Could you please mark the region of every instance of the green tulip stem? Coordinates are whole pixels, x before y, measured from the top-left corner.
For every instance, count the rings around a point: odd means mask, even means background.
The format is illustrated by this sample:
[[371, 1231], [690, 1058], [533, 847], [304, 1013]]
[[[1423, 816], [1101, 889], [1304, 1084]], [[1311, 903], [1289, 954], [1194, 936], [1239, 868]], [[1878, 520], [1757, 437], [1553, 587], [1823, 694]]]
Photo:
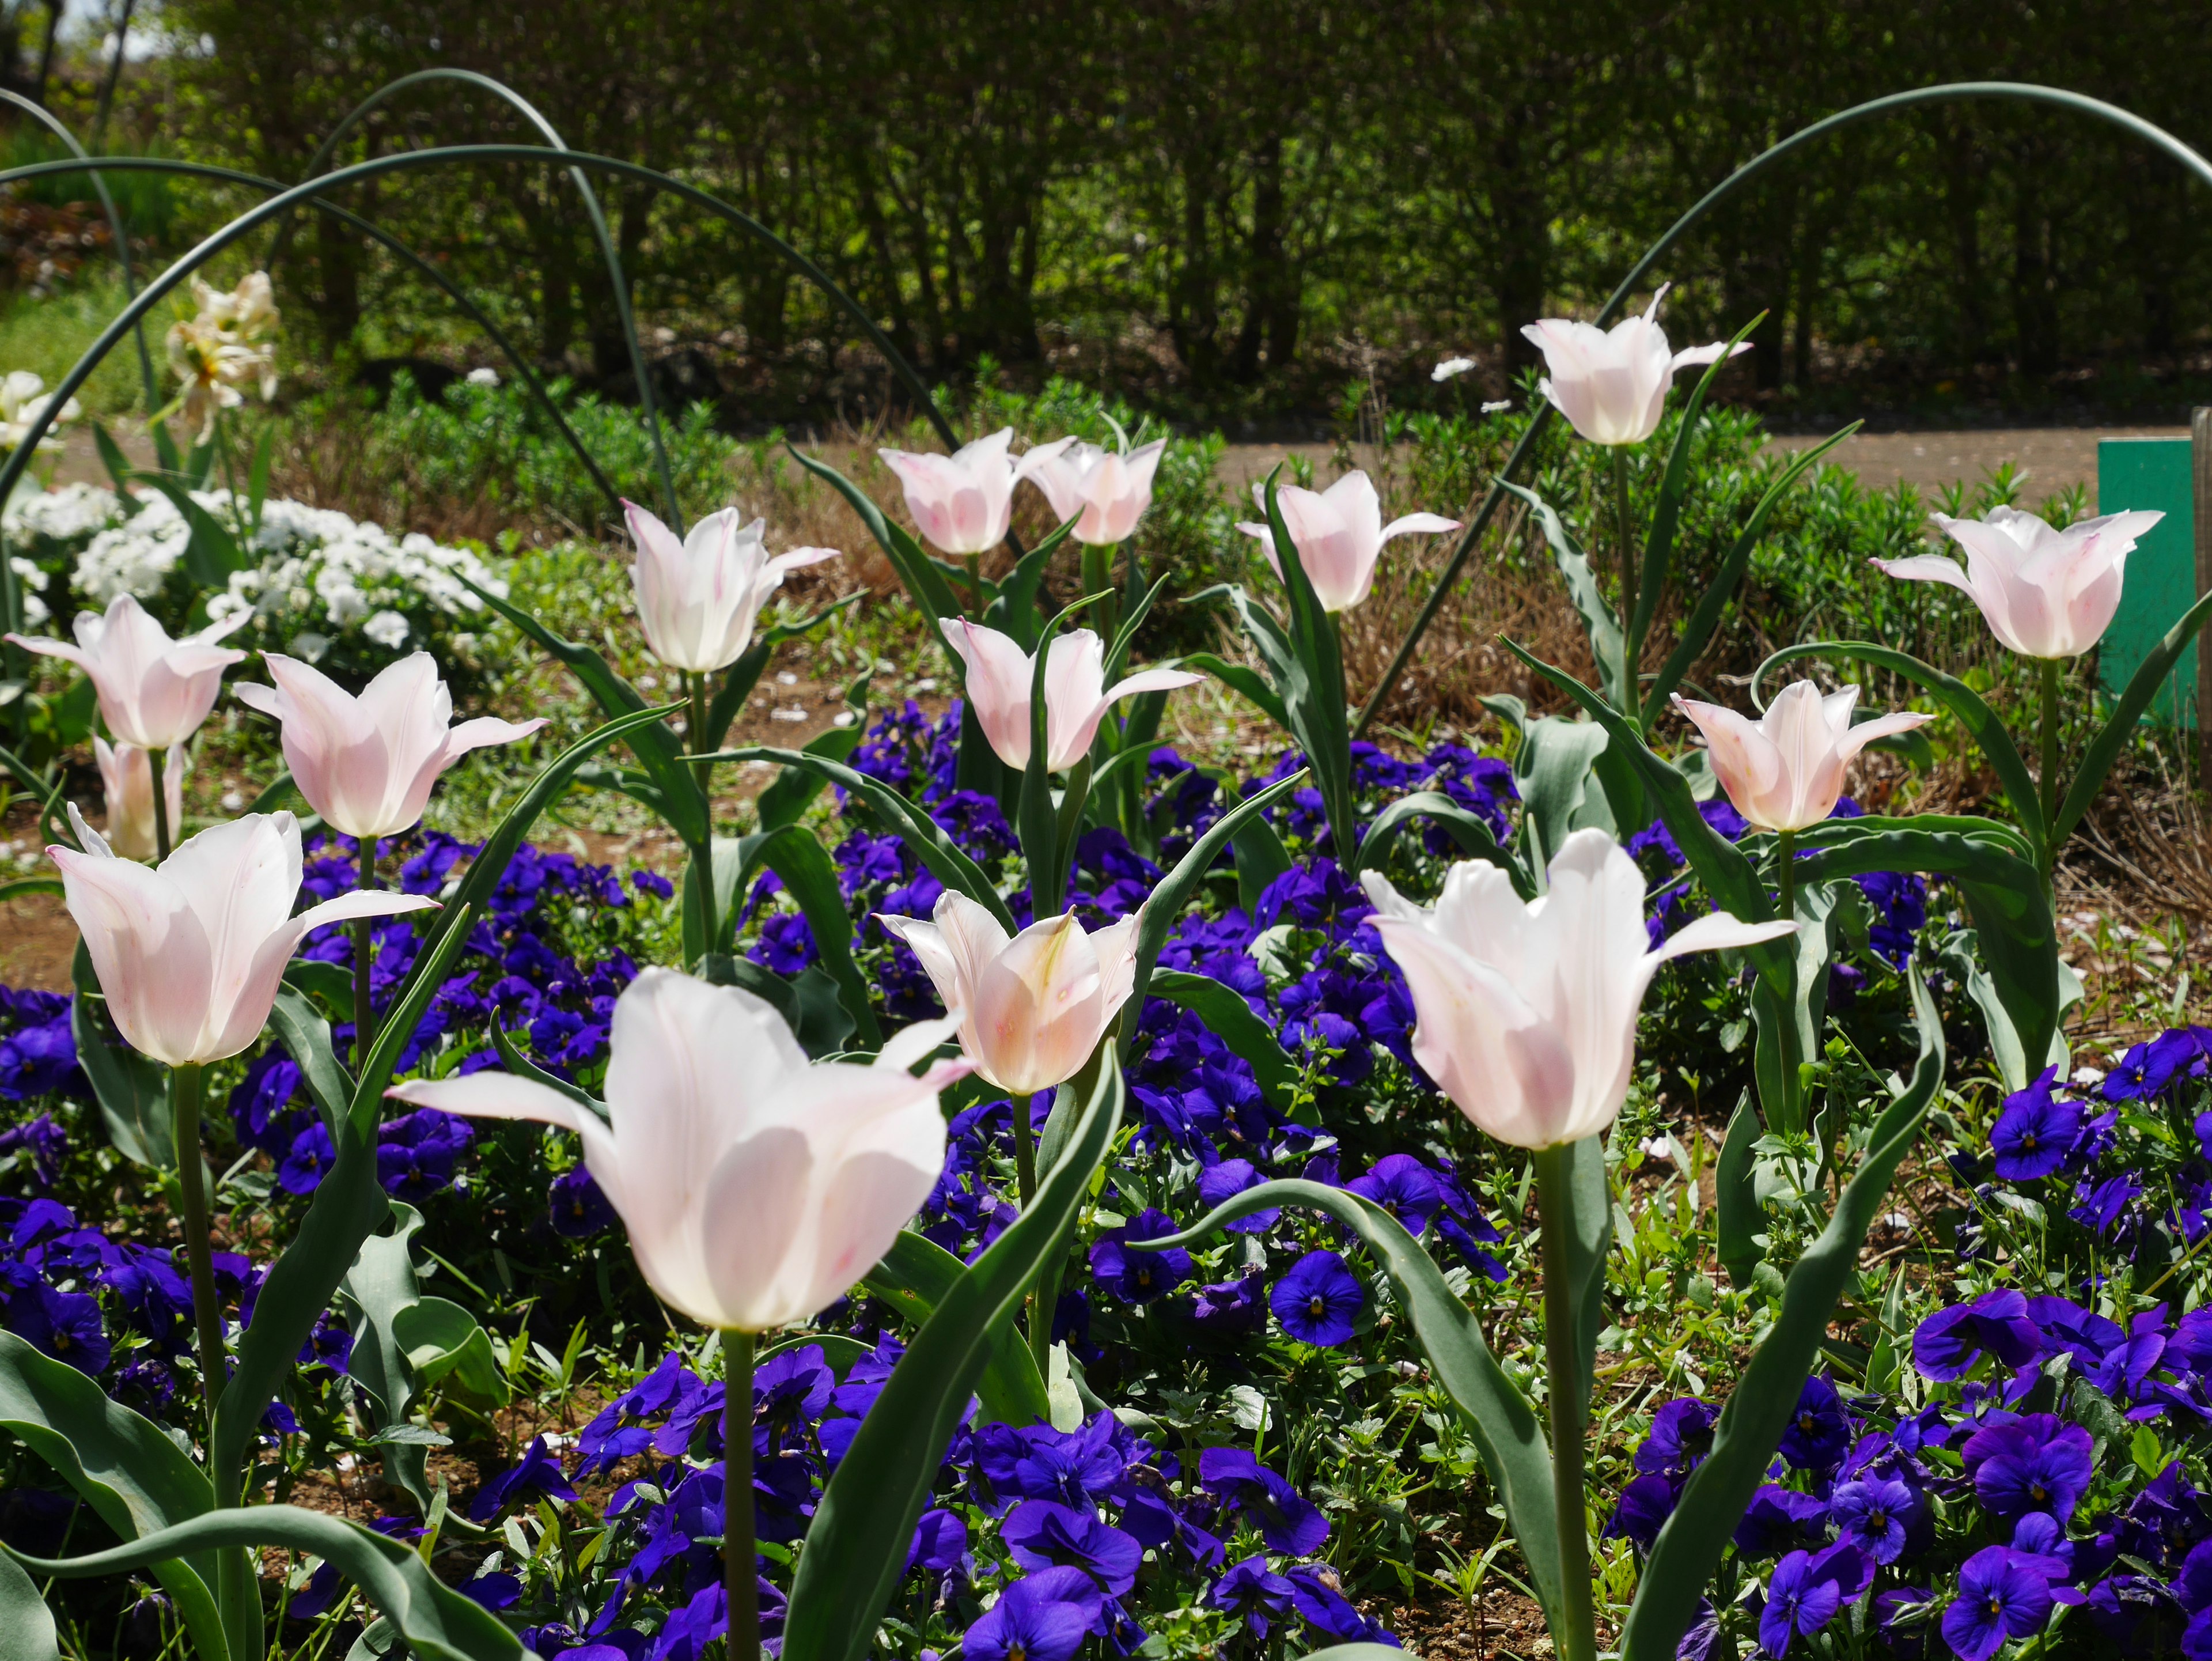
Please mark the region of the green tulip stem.
[[1794, 867], [1796, 832], [1784, 830], [1778, 834], [1778, 883], [1779, 896], [1778, 916], [1784, 921], [1794, 919]]
[[2041, 680], [2040, 762], [2039, 788], [2045, 825], [2045, 877], [2048, 884], [2052, 876], [2057, 852], [2056, 831], [2059, 803], [2058, 771], [2061, 665], [2057, 659], [2039, 660]]
[[728, 1615], [727, 1661], [759, 1661], [760, 1643], [753, 1476], [753, 1382], [757, 1335], [733, 1328], [720, 1333], [726, 1364], [725, 1440], [725, 1530], [726, 1591]]
[[1587, 1400], [1580, 1374], [1571, 1284], [1571, 1243], [1574, 1238], [1571, 1146], [1565, 1144], [1534, 1153], [1540, 1211], [1542, 1269], [1554, 1506], [1566, 1629], [1553, 1634], [1559, 1661], [1594, 1661], [1596, 1653], [1590, 1561], [1585, 1512], [1584, 1443]]
[[165, 783], [166, 765], [167, 752], [167, 748], [152, 748], [148, 752], [153, 790], [153, 806], [157, 862], [166, 861], [171, 850], [173, 828], [169, 824]]
[[203, 1067], [196, 1062], [172, 1067], [170, 1092], [173, 1115], [173, 1138], [177, 1162], [184, 1232], [207, 1410], [210, 1422], [228, 1378], [225, 1361], [225, 1328], [212, 1265], [209, 1208], [200, 1153]]
[[1638, 706], [1637, 678], [1640, 643], [1632, 634], [1638, 600], [1638, 571], [1630, 506], [1627, 447], [1612, 446], [1613, 479], [1618, 540], [1622, 657], [1620, 684], [1624, 710], [1633, 719]]
[[[356, 1068], [363, 1064], [374, 1035], [375, 1023], [372, 992], [374, 918], [364, 916], [355, 920], [354, 1007], [356, 1030], [354, 1053]], [[376, 869], [377, 837], [365, 837], [359, 839], [359, 889], [366, 893], [377, 887]]]
[[[707, 950], [712, 952], [719, 933], [711, 850], [713, 808], [712, 764], [695, 760], [696, 783], [706, 808], [708, 835], [706, 848], [694, 851], [694, 859], [702, 867], [697, 873]], [[689, 703], [686, 738], [689, 754], [695, 758], [712, 753], [708, 736], [709, 691], [706, 675], [688, 670], [683, 676]]]
[[[1036, 1189], [1036, 1153], [1030, 1117], [1030, 1096], [1014, 1095], [1009, 1104], [1012, 1116], [1018, 1196], [1022, 1212], [1028, 1212]], [[1042, 1377], [1049, 1378], [1050, 1311], [1042, 1306], [1039, 1293], [1034, 1287], [1028, 1296], [1028, 1331], [1030, 1348]]]

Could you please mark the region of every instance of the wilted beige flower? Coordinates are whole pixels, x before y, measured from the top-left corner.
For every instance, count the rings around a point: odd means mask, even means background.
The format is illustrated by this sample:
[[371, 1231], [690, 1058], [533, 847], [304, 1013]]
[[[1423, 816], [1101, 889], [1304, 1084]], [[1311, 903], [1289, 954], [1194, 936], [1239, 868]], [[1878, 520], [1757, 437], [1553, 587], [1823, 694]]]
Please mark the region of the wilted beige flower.
[[243, 403], [243, 387], [257, 386], [264, 402], [272, 399], [277, 387], [274, 341], [279, 319], [268, 274], [255, 271], [227, 293], [195, 278], [196, 316], [172, 326], [166, 340], [170, 365], [183, 386], [182, 407], [187, 423], [198, 426], [198, 441], [206, 441], [218, 411]]

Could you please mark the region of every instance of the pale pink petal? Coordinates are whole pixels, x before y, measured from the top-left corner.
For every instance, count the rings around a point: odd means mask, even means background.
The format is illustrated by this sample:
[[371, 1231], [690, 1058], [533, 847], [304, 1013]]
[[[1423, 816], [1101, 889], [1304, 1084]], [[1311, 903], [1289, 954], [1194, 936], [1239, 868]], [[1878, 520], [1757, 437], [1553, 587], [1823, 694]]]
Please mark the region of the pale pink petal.
[[791, 1262], [795, 1254], [811, 1254], [811, 1219], [819, 1174], [806, 1135], [794, 1126], [775, 1124], [731, 1145], [707, 1174], [701, 1204], [686, 1209], [697, 1221], [698, 1245], [696, 1281], [683, 1252], [672, 1249], [648, 1277], [664, 1299], [706, 1324], [757, 1332], [773, 1329], [816, 1311], [799, 1310], [808, 1264]]
[[959, 618], [940, 620], [944, 636], [965, 663], [964, 693], [996, 756], [1008, 766], [1020, 770], [1028, 765], [1031, 742], [1030, 701], [1033, 660], [1006, 635]]
[[54, 846], [46, 850], [62, 872], [66, 900], [118, 1031], [140, 1053], [173, 1065], [195, 1061], [206, 1013], [212, 961], [204, 932], [177, 885], [157, 872], [116, 857]]

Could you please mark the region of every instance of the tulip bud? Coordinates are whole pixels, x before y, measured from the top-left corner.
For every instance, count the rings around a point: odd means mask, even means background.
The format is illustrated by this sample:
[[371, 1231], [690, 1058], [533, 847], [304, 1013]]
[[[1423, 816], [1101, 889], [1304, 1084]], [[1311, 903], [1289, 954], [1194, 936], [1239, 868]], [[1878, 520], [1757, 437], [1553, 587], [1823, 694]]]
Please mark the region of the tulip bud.
[[430, 654], [418, 651], [381, 671], [356, 699], [308, 664], [276, 654], [263, 654], [276, 686], [244, 683], [234, 688], [240, 701], [281, 722], [283, 752], [295, 785], [325, 822], [349, 837], [372, 838], [397, 835], [418, 823], [437, 777], [471, 749], [518, 740], [546, 725], [543, 718], [519, 724], [484, 716], [449, 727], [453, 699]]
[[[120, 858], [143, 861], [156, 857], [157, 833], [150, 753], [143, 748], [126, 743], [112, 746], [95, 734], [93, 744], [104, 788], [106, 807], [106, 841]], [[185, 749], [180, 745], [168, 751], [163, 773], [167, 823], [174, 830], [183, 824], [182, 782], [185, 768]]]
[[1656, 322], [1656, 313], [1668, 285], [1662, 285], [1643, 315], [1624, 319], [1607, 332], [1579, 321], [1550, 319], [1523, 327], [1522, 334], [1543, 351], [1550, 374], [1539, 388], [1565, 415], [1578, 434], [1592, 442], [1609, 446], [1635, 444], [1650, 437], [1658, 426], [1674, 374], [1685, 367], [1706, 365], [1750, 349], [1747, 342], [1731, 349], [1723, 342], [1670, 354], [1666, 335]]
[[907, 1028], [886, 1044], [873, 1065], [810, 1062], [782, 1018], [765, 1001], [737, 987], [717, 987], [666, 969], [647, 968], [617, 999], [611, 1025], [605, 1118], [546, 1086], [498, 1070], [403, 1084], [388, 1092], [399, 1100], [468, 1116], [532, 1120], [570, 1129], [582, 1139], [586, 1167], [627, 1228], [641, 1270], [662, 1300], [710, 1328], [758, 1333], [806, 1320], [845, 1294], [883, 1256], [938, 1182], [947, 1141], [937, 1092], [968, 1068], [944, 1063], [918, 1079], [907, 1071], [950, 1035], [952, 1019]]
[[1777, 832], [1795, 832], [1828, 819], [1840, 798], [1846, 767], [1871, 740], [1918, 727], [1934, 718], [1928, 715], [1900, 711], [1854, 727], [1851, 717], [1860, 690], [1855, 684], [1824, 697], [1811, 682], [1797, 682], [1779, 691], [1758, 722], [1721, 706], [1674, 697], [1674, 706], [1705, 736], [1714, 773], [1736, 810], [1752, 824]]
[[1072, 535], [1076, 541], [1092, 546], [1112, 546], [1126, 540], [1151, 502], [1152, 482], [1167, 441], [1162, 438], [1125, 455], [1086, 443], [1073, 442], [1064, 451], [1036, 465], [1030, 478], [1046, 495], [1060, 520], [1077, 520]]
[[1010, 426], [968, 445], [949, 457], [885, 448], [878, 453], [901, 481], [908, 507], [923, 538], [943, 552], [960, 556], [980, 555], [1006, 538], [1009, 526], [1013, 485], [1050, 462], [1075, 441], [1071, 436], [1031, 448], [1017, 461], [1009, 454], [1013, 429]]
[[[1382, 545], [1407, 533], [1440, 533], [1459, 529], [1459, 521], [1421, 512], [1382, 524], [1379, 498], [1365, 472], [1353, 471], [1319, 494], [1293, 485], [1278, 488], [1278, 507], [1304, 571], [1324, 611], [1340, 612], [1363, 601], [1370, 593]], [[1238, 522], [1237, 529], [1257, 540], [1279, 579], [1283, 575], [1271, 529], [1265, 522]], [[1264, 515], [1267, 503], [1264, 484], [1255, 484], [1253, 494]]]
[[767, 552], [762, 520], [740, 526], [736, 508], [725, 508], [700, 520], [680, 543], [663, 520], [627, 500], [623, 507], [638, 552], [631, 574], [639, 619], [649, 647], [659, 661], [678, 671], [715, 673], [737, 660], [751, 644], [761, 608], [788, 572], [836, 557], [839, 551], [807, 547], [770, 558]]
[[1687, 952], [1746, 946], [1794, 934], [1794, 922], [1745, 923], [1727, 914], [1711, 914], [1682, 928], [1656, 952], [1650, 950], [1644, 915], [1645, 881], [1635, 861], [1604, 831], [1588, 828], [1571, 834], [1550, 864], [1548, 893], [1524, 904], [1504, 870], [1479, 861], [1454, 864], [1436, 907], [1425, 910], [1406, 900], [1376, 872], [1361, 877], [1378, 911], [1371, 922], [1407, 980], [1418, 1018], [1412, 1044], [1415, 1059], [1474, 1124], [1504, 1143], [1533, 1149], [1553, 1147], [1603, 1132], [1618, 1115], [1630, 1086], [1640, 1002], [1658, 965]]
[[2058, 531], [2034, 514], [2001, 506], [1978, 521], [1933, 514], [1934, 521], [1966, 551], [1965, 571], [1952, 559], [1932, 554], [1872, 563], [1885, 574], [1905, 580], [1942, 582], [1969, 594], [2002, 645], [2023, 656], [2055, 660], [2077, 657], [2100, 641], [2120, 601], [2127, 554], [2165, 515], [2154, 511], [2126, 511], [2082, 520]]
[[193, 636], [173, 641], [132, 596], [125, 593], [111, 601], [105, 614], [80, 611], [73, 624], [77, 644], [9, 634], [6, 640], [29, 651], [74, 661], [94, 682], [102, 716], [115, 739], [148, 749], [168, 749], [191, 737], [210, 713], [225, 667], [244, 660], [246, 653], [215, 644], [250, 620], [252, 611], [242, 611]]

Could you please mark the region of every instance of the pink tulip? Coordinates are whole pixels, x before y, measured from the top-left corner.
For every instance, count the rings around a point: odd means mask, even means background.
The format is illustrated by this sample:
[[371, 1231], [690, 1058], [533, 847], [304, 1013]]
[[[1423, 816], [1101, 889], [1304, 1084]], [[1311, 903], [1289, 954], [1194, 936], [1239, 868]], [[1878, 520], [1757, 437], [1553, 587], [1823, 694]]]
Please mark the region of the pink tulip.
[[1550, 864], [1548, 893], [1524, 905], [1504, 870], [1478, 861], [1454, 864], [1433, 910], [1409, 904], [1376, 872], [1362, 873], [1383, 945], [1405, 975], [1418, 1018], [1412, 1046], [1416, 1059], [1472, 1123], [1504, 1143], [1539, 1150], [1602, 1133], [1616, 1118], [1630, 1086], [1639, 1006], [1656, 967], [1683, 952], [1751, 945], [1794, 933], [1790, 922], [1747, 924], [1726, 914], [1711, 914], [1684, 927], [1656, 952], [1650, 949], [1644, 913], [1645, 881], [1635, 861], [1604, 831], [1588, 828], [1571, 834]]
[[[1278, 500], [1283, 520], [1319, 601], [1326, 612], [1340, 612], [1362, 602], [1369, 594], [1382, 545], [1407, 533], [1440, 533], [1459, 529], [1459, 521], [1421, 512], [1382, 524], [1379, 498], [1365, 472], [1357, 471], [1342, 477], [1322, 493], [1292, 486], [1279, 487]], [[1270, 527], [1263, 522], [1239, 522], [1237, 528], [1257, 540], [1279, 579], [1282, 575]], [[1267, 500], [1264, 483], [1254, 484], [1254, 496], [1264, 515]]]
[[1151, 502], [1152, 482], [1167, 441], [1162, 438], [1125, 455], [1086, 443], [1073, 442], [1063, 452], [1036, 465], [1030, 479], [1043, 491], [1059, 520], [1078, 519], [1072, 535], [1078, 542], [1094, 546], [1111, 546], [1126, 540]]
[[880, 913], [878, 921], [915, 951], [946, 1007], [964, 1012], [959, 1040], [976, 1071], [999, 1088], [1024, 1097], [1063, 1083], [1084, 1068], [1133, 992], [1139, 911], [1090, 935], [1070, 912], [1035, 922], [1011, 939], [988, 909], [955, 891], [940, 895], [930, 922]]
[[950, 1035], [950, 1019], [908, 1028], [886, 1044], [873, 1065], [810, 1062], [780, 1014], [750, 993], [648, 967], [622, 993], [614, 1007], [605, 1088], [607, 1118], [539, 1083], [498, 1070], [399, 1085], [388, 1093], [398, 1100], [468, 1116], [538, 1121], [573, 1130], [581, 1138], [586, 1166], [625, 1225], [641, 1270], [663, 1301], [707, 1326], [759, 1333], [805, 1320], [836, 1301], [879, 1260], [937, 1183], [947, 1142], [938, 1091], [969, 1069], [956, 1062], [916, 1079], [907, 1071]]
[[173, 1066], [216, 1061], [237, 1054], [257, 1040], [267, 1021], [283, 975], [301, 939], [313, 928], [342, 920], [435, 909], [428, 897], [373, 891], [351, 891], [292, 916], [303, 872], [298, 823], [291, 813], [250, 814], [192, 836], [154, 868], [118, 857], [70, 806], [70, 818], [85, 851], [55, 845], [47, 850], [62, 871], [67, 906], [82, 934], [111, 1014], [124, 1037], [142, 1054]]
[[356, 698], [307, 663], [273, 652], [263, 654], [276, 686], [244, 682], [234, 689], [241, 703], [281, 722], [283, 750], [295, 783], [319, 815], [335, 829], [356, 838], [390, 837], [417, 824], [436, 778], [463, 755], [477, 748], [517, 740], [547, 725], [544, 718], [517, 724], [483, 716], [450, 727], [452, 697], [430, 654], [418, 651], [382, 670]]
[[1992, 631], [2007, 648], [2024, 656], [2053, 660], [2076, 657], [2097, 643], [2113, 618], [2121, 596], [2126, 557], [2138, 540], [2165, 516], [2155, 511], [2126, 511], [2082, 520], [2058, 531], [2032, 514], [1999, 506], [1978, 521], [1933, 514], [1934, 521], [1966, 551], [1966, 570], [1951, 559], [1932, 554], [1872, 563], [1894, 578], [1946, 583], [1967, 593], [1982, 611]]
[[149, 749], [168, 749], [189, 738], [207, 718], [218, 691], [223, 669], [246, 658], [244, 651], [219, 648], [216, 643], [252, 618], [245, 611], [194, 636], [175, 640], [127, 593], [111, 600], [105, 615], [81, 611], [73, 623], [77, 644], [9, 634], [6, 640], [29, 651], [75, 661], [91, 678], [109, 731], [117, 739]]
[[[1721, 341], [1673, 354], [1655, 315], [1668, 285], [1662, 285], [1643, 315], [1626, 319], [1607, 332], [1586, 323], [1551, 318], [1524, 327], [1523, 335], [1542, 350], [1551, 374], [1539, 386], [1585, 440], [1613, 447], [1642, 442], [1657, 429], [1674, 374], [1686, 367], [1710, 365], [1730, 351]], [[1734, 348], [1737, 354], [1750, 349], [1746, 342]]]
[[[1203, 679], [1199, 674], [1164, 668], [1145, 669], [1107, 688], [1104, 684], [1104, 648], [1098, 635], [1088, 629], [1057, 635], [1051, 643], [1044, 678], [1048, 770], [1063, 772], [1087, 754], [1105, 712], [1115, 702], [1145, 692], [1173, 690]], [[994, 752], [1009, 768], [1026, 769], [1031, 749], [1030, 693], [1036, 660], [1008, 636], [958, 618], [942, 622], [945, 637], [966, 664], [965, 696]]]
[[878, 453], [901, 480], [908, 508], [924, 538], [945, 553], [962, 556], [980, 555], [1006, 538], [1014, 484], [1036, 472], [1075, 441], [1068, 437], [1029, 449], [1018, 461], [1009, 454], [1013, 429], [1008, 427], [966, 446], [950, 457], [885, 448]]
[[[158, 849], [150, 753], [143, 748], [126, 743], [112, 746], [96, 734], [92, 740], [107, 804], [105, 840], [120, 858], [136, 861], [153, 860]], [[182, 782], [185, 768], [185, 750], [181, 745], [168, 750], [164, 772], [167, 819], [173, 836], [183, 824]]]
[[771, 558], [766, 551], [763, 520], [740, 526], [736, 508], [726, 508], [701, 520], [681, 542], [656, 515], [625, 500], [624, 510], [638, 552], [631, 575], [640, 624], [653, 655], [670, 668], [695, 672], [716, 672], [741, 657], [751, 643], [761, 608], [789, 572], [839, 556], [836, 550], [805, 546]]
[[1752, 824], [1777, 832], [1794, 832], [1827, 820], [1841, 795], [1846, 768], [1870, 741], [1924, 725], [1933, 715], [1901, 711], [1854, 726], [1851, 717], [1860, 690], [1855, 684], [1824, 697], [1812, 682], [1800, 681], [1782, 689], [1757, 722], [1721, 706], [1674, 697], [1674, 704], [1705, 737], [1714, 772], [1736, 810]]

